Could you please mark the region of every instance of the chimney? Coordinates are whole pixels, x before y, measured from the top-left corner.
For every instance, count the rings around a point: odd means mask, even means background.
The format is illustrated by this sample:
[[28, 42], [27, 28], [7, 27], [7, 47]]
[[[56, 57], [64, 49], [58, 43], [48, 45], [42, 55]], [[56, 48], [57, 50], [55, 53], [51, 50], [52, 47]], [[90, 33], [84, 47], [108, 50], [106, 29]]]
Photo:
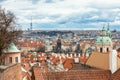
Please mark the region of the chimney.
[[75, 63], [79, 63], [79, 58], [77, 57], [75, 57], [74, 60]]
[[75, 55], [74, 53], [74, 57], [77, 57], [76, 53]]
[[79, 52], [78, 56], [80, 57], [81, 56]]
[[71, 59], [73, 56], [73, 54], [70, 54]]
[[69, 54], [66, 55], [68, 59], [69, 55]]

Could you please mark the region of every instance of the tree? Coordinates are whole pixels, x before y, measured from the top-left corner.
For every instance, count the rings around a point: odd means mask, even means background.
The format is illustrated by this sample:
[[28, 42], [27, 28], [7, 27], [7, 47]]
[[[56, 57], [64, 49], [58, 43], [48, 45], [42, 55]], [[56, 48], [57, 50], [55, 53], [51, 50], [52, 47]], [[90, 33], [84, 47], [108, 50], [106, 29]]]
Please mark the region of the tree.
[[15, 21], [16, 23], [16, 19], [14, 15], [14, 14], [9, 11], [7, 11], [4, 9], [0, 8], [0, 64], [2, 60], [3, 57], [4, 59], [4, 54], [3, 54], [5, 49], [7, 49], [10, 43], [16, 41], [18, 36], [19, 35], [21, 31], [16, 29], [16, 25]]
[[37, 50], [35, 51], [40, 52], [45, 52], [45, 46], [39, 46]]

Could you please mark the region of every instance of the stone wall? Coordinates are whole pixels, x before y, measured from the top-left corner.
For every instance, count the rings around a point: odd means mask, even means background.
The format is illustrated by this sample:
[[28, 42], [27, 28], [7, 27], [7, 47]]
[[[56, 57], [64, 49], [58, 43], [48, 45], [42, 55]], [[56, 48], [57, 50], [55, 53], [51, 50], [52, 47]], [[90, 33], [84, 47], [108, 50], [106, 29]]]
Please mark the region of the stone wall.
[[13, 65], [3, 70], [0, 70], [0, 80], [22, 80], [22, 73], [21, 68], [21, 64], [16, 64], [14, 65]]

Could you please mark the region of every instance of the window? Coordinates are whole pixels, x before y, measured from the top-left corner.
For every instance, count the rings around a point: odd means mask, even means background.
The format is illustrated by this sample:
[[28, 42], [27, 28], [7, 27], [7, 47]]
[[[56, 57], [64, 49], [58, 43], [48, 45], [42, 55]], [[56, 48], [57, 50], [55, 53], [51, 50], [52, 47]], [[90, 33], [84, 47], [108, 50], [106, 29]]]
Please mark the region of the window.
[[107, 48], [107, 52], [109, 52], [109, 48]]
[[18, 57], [15, 57], [15, 62], [18, 63]]
[[9, 63], [12, 63], [12, 57], [9, 57]]
[[103, 51], [103, 49], [101, 47], [100, 50], [101, 54]]

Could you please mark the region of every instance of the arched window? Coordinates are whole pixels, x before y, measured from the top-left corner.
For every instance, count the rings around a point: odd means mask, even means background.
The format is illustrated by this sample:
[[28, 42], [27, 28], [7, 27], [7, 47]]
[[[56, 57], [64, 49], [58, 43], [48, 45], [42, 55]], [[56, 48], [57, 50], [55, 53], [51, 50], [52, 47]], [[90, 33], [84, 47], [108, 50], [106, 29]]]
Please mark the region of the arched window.
[[109, 52], [109, 48], [107, 48], [106, 51]]
[[103, 51], [103, 48], [100, 48], [100, 53], [104, 52]]

